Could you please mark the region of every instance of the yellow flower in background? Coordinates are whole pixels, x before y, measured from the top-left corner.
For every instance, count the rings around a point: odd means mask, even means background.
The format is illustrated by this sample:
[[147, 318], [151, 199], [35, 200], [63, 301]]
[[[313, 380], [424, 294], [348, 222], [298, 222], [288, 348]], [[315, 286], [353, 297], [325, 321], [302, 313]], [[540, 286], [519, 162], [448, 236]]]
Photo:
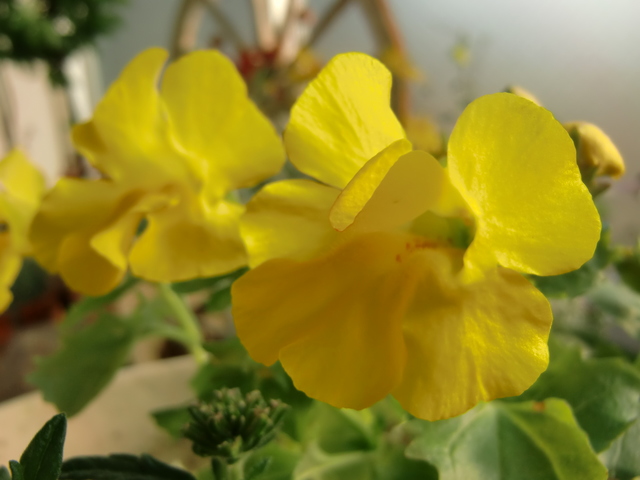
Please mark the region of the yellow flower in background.
[[299, 170], [317, 180], [286, 180], [267, 185], [249, 202], [241, 227], [253, 268], [233, 285], [233, 313], [239, 337], [254, 359], [267, 365], [279, 360], [298, 388], [310, 396], [339, 407], [364, 408], [392, 393], [413, 416], [433, 420], [450, 417], [466, 411], [478, 402], [522, 393], [546, 369], [548, 358], [547, 340], [552, 318], [548, 301], [521, 273], [555, 275], [576, 269], [592, 256], [599, 237], [600, 219], [575, 163], [575, 149], [567, 133], [549, 112], [518, 96], [504, 93], [482, 97], [470, 104], [459, 119], [449, 141], [447, 170], [426, 152], [414, 150], [389, 106], [391, 75], [379, 62], [363, 54], [346, 54], [334, 58], [298, 99], [285, 132], [285, 145], [290, 158]]
[[577, 157], [580, 168], [584, 171], [593, 170], [594, 176], [608, 176], [614, 178], [620, 178], [625, 172], [625, 165], [622, 156], [613, 142], [600, 128], [593, 124], [587, 122], [577, 121], [564, 123], [566, 129], [577, 142]]
[[12, 299], [10, 288], [19, 273], [23, 257], [30, 254], [30, 247], [27, 234], [30, 223], [38, 207], [45, 189], [44, 180], [40, 172], [31, 164], [20, 150], [15, 149], [0, 161], [0, 312], [5, 310], [9, 305]]
[[427, 116], [419, 116], [410, 116], [403, 121], [407, 137], [416, 149], [425, 151], [437, 157], [444, 153], [445, 145], [444, 146], [443, 136], [435, 122]]
[[[278, 134], [247, 96], [246, 87], [231, 61], [216, 51], [201, 51], [190, 54], [166, 67], [159, 89], [158, 82], [168, 54], [163, 49], [150, 49], [140, 54], [128, 65], [97, 107], [91, 120], [74, 128], [72, 135], [75, 146], [104, 176], [98, 180], [62, 179], [46, 198], [31, 231], [35, 258], [48, 270], [59, 273], [71, 288], [89, 295], [105, 294], [120, 282], [129, 264], [135, 275], [152, 281], [169, 282], [227, 273], [247, 264], [247, 257], [238, 231], [238, 221], [245, 208], [227, 198], [228, 193], [239, 188], [253, 186], [276, 173], [284, 162], [284, 152]], [[135, 236], [144, 218], [148, 223], [140, 237]]]

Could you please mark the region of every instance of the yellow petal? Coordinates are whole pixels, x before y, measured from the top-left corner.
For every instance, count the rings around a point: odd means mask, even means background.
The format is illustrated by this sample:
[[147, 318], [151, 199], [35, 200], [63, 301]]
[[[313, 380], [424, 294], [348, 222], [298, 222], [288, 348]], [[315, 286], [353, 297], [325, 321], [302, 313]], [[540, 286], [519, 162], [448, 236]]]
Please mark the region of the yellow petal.
[[404, 322], [404, 333], [408, 356], [402, 383], [392, 392], [406, 410], [417, 417], [433, 421], [461, 414], [480, 402], [519, 394], [529, 387], [546, 368], [548, 363], [547, 339], [552, 320], [550, 307], [546, 298], [518, 273], [500, 267], [489, 272], [477, 283], [462, 286], [454, 280], [451, 262], [460, 262], [453, 257], [447, 258], [440, 251], [429, 251], [422, 254], [422, 260], [428, 262], [432, 269], [417, 288], [414, 302]]
[[245, 209], [240, 205], [222, 201], [210, 207], [203, 207], [197, 204], [183, 204], [148, 215], [148, 226], [132, 248], [129, 258], [132, 271], [135, 275], [148, 280], [160, 282], [173, 282], [228, 273], [246, 265], [247, 261], [246, 254], [239, 232], [239, 218]]
[[305, 262], [281, 259], [271, 260], [250, 271], [233, 284], [232, 290], [234, 319], [239, 337], [251, 356], [257, 361], [270, 365], [279, 358], [297, 387], [312, 397], [339, 407], [364, 408], [383, 398], [399, 382], [405, 359], [401, 324], [408, 301], [412, 297], [416, 276], [410, 263], [400, 263], [397, 259], [398, 252], [405, 250], [406, 236], [387, 234], [367, 234], [345, 243], [324, 256]]
[[343, 191], [332, 208], [330, 218], [335, 229], [341, 232], [353, 224], [352, 229], [359, 231], [382, 231], [394, 229], [416, 218], [429, 209], [437, 208], [441, 199], [450, 188], [445, 172], [438, 162], [426, 152], [418, 151], [402, 154], [407, 150], [399, 146], [402, 141], [407, 148], [409, 143], [403, 140], [393, 144], [371, 160], [361, 169]]
[[476, 235], [464, 261], [468, 264], [489, 268], [496, 263], [523, 272], [541, 275], [555, 275], [577, 269], [592, 256], [598, 239], [601, 226], [599, 216], [588, 191], [582, 182], [575, 160], [575, 149], [567, 133], [549, 112], [529, 101], [508, 93], [500, 93], [482, 97], [471, 103], [459, 118], [449, 142], [448, 167], [452, 183], [471, 207], [477, 219]]
[[252, 186], [277, 173], [283, 165], [285, 157], [284, 150], [279, 136], [269, 121], [248, 98], [245, 84], [232, 62], [217, 51], [198, 51], [185, 56], [168, 67], [162, 83], [162, 96], [166, 104], [178, 142], [188, 153], [204, 164], [212, 188], [218, 191], [220, 196], [232, 189]]
[[259, 191], [247, 205], [247, 210], [241, 221], [241, 231], [249, 257], [249, 264], [252, 268], [272, 258], [289, 258], [299, 260], [306, 260], [323, 252], [336, 242], [338, 235], [329, 222], [329, 212], [339, 193], [337, 189], [308, 180], [285, 180], [268, 184]]
[[45, 188], [43, 176], [28, 160], [20, 150], [12, 150], [0, 163], [0, 222], [5, 222], [11, 237], [11, 247], [15, 252], [25, 255], [29, 253], [30, 248], [27, 236], [29, 226], [41, 200]]
[[117, 188], [111, 181], [100, 180], [90, 181], [63, 177], [44, 199], [41, 207], [33, 221], [30, 232], [30, 238], [33, 249], [33, 254], [40, 264], [52, 273], [59, 272], [59, 257], [61, 246], [65, 238], [78, 232], [83, 232], [88, 242], [90, 237], [100, 228], [108, 224], [123, 195], [122, 189]]
[[23, 152], [18, 149], [13, 149], [0, 163], [0, 192], [5, 193], [29, 205], [37, 206], [41, 199], [45, 189], [45, 184], [43, 176], [37, 168], [31, 164]]
[[292, 109], [290, 121], [285, 131], [285, 146], [291, 160], [300, 171], [332, 186], [343, 188], [366, 162], [395, 141], [406, 137], [390, 106], [391, 74], [380, 62], [366, 55], [358, 53], [349, 53], [335, 56], [303, 93]]
[[625, 173], [625, 166], [623, 158], [615, 145], [612, 141], [600, 128], [593, 124], [586, 122], [575, 121], [577, 122], [569, 122], [564, 124], [565, 129], [578, 141], [577, 147], [578, 163], [581, 168], [585, 170], [592, 168], [596, 169], [595, 174], [599, 176], [609, 176], [617, 179]]
[[22, 257], [13, 250], [11, 238], [8, 232], [2, 232], [0, 235], [0, 313], [7, 309], [13, 298], [10, 288], [18, 275], [22, 264]]
[[115, 181], [158, 186], [180, 178], [196, 186], [198, 182], [188, 162], [182, 158], [170, 141], [169, 127], [157, 87], [159, 76], [168, 55], [164, 49], [152, 48], [141, 53], [131, 61], [112, 85], [96, 108], [92, 121], [73, 127], [72, 138], [75, 146], [98, 169]]
[[91, 245], [91, 232], [80, 232], [72, 233], [64, 237], [59, 248], [56, 267], [64, 281], [71, 289], [86, 295], [95, 296], [103, 295], [109, 292], [119, 284], [124, 276], [126, 269], [121, 269], [99, 253]]

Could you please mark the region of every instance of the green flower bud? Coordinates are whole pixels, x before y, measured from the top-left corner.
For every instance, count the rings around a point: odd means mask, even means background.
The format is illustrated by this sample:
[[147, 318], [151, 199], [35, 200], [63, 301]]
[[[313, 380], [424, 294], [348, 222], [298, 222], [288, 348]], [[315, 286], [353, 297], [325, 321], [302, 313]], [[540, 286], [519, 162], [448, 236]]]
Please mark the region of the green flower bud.
[[198, 455], [205, 457], [224, 457], [228, 463], [233, 463], [238, 460], [242, 453], [264, 446], [274, 438], [289, 407], [285, 404], [278, 400], [265, 401], [258, 389], [243, 396], [238, 388], [230, 389], [225, 389], [214, 391], [214, 397], [212, 401], [194, 406], [189, 409], [192, 420], [186, 427], [183, 434], [193, 442], [192, 449]]

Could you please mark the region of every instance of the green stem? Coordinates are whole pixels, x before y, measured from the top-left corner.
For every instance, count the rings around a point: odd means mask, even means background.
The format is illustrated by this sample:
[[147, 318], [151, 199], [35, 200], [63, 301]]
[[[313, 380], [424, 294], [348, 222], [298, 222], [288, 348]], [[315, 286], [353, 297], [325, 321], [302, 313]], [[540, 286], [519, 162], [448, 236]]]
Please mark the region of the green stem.
[[205, 364], [208, 360], [208, 355], [202, 346], [202, 334], [197, 319], [178, 294], [173, 290], [169, 284], [158, 284], [158, 290], [160, 295], [173, 313], [178, 324], [184, 333], [185, 339], [184, 343], [199, 364]]
[[214, 480], [229, 480], [228, 467], [226, 459], [218, 456], [214, 456], [211, 460], [211, 464], [213, 473]]

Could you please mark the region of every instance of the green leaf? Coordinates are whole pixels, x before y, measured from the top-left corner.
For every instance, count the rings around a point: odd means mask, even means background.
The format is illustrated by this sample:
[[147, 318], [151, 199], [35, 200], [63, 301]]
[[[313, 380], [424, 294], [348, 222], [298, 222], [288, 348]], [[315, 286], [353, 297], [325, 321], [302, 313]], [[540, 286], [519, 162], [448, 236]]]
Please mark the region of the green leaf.
[[151, 413], [153, 417], [158, 426], [159, 426], [169, 433], [173, 438], [182, 438], [182, 433], [185, 426], [187, 424], [191, 421], [191, 417], [188, 407], [177, 407], [168, 409], [158, 410]]
[[11, 480], [11, 476], [9, 471], [6, 467], [2, 466], [0, 466], [0, 480]]
[[630, 480], [637, 476], [640, 476], [640, 420], [636, 420], [621, 436], [614, 441], [609, 449], [603, 453], [604, 462], [609, 470], [610, 477], [619, 480]]
[[[254, 452], [248, 457], [244, 466], [245, 480], [291, 480], [293, 472], [301, 457], [300, 448], [299, 444], [291, 441], [285, 437], [276, 442], [272, 442], [264, 447]], [[264, 470], [260, 471], [264, 466]]]
[[61, 331], [63, 334], [83, 323], [92, 313], [102, 311], [128, 291], [132, 287], [138, 283], [138, 279], [134, 277], [128, 277], [121, 285], [106, 295], [97, 297], [84, 297], [70, 308], [65, 316], [64, 320], [60, 326]]
[[371, 411], [367, 409], [360, 411], [345, 409], [339, 409], [317, 401], [308, 411], [304, 417], [304, 422], [301, 428], [302, 434], [302, 443], [316, 442], [319, 449], [330, 454], [353, 451], [375, 449], [378, 441], [378, 434], [376, 420]]
[[404, 447], [400, 445], [383, 444], [375, 453], [373, 457], [376, 474], [375, 479], [394, 480], [411, 480], [415, 479], [426, 480], [438, 480], [438, 472], [434, 467], [425, 461], [407, 458], [404, 452]]
[[572, 415], [570, 407], [560, 399], [549, 399], [544, 402], [511, 403], [496, 401], [478, 406], [460, 417], [431, 423], [423, 421], [423, 433], [409, 445], [406, 451], [407, 457], [429, 462], [439, 470], [439, 480], [606, 480], [607, 472], [589, 445], [586, 435], [581, 431]]
[[96, 456], [78, 457], [63, 462], [60, 480], [196, 480], [189, 472], [173, 467], [145, 454], [139, 457], [132, 455], [117, 454], [104, 457]]
[[77, 413], [93, 399], [109, 382], [126, 360], [135, 338], [134, 329], [131, 323], [113, 315], [103, 314], [96, 322], [63, 338], [62, 348], [51, 356], [38, 359], [36, 370], [27, 379], [42, 391], [44, 399], [55, 404], [57, 408], [71, 416]]
[[25, 480], [24, 476], [24, 472], [23, 468], [19, 462], [13, 460], [9, 462], [11, 472], [13, 480]]
[[549, 367], [532, 387], [517, 399], [520, 400], [543, 400], [550, 397], [563, 398], [569, 403], [578, 422], [589, 436], [593, 448], [598, 452], [603, 450], [638, 417], [637, 405], [640, 400], [640, 373], [632, 365], [620, 358], [583, 359], [579, 348], [551, 343], [551, 361]]
[[61, 468], [62, 462], [64, 445], [66, 434], [67, 421], [64, 414], [58, 414], [47, 422], [34, 437], [20, 458], [20, 464], [23, 468], [24, 480], [57, 480]]
[[216, 289], [224, 288], [231, 285], [234, 281], [246, 272], [247, 268], [242, 268], [231, 273], [219, 276], [207, 278], [200, 278], [172, 284], [172, 289], [179, 294], [186, 294], [196, 292], [202, 290], [215, 288]]
[[309, 445], [302, 458], [296, 466], [291, 480], [373, 480], [375, 475], [372, 460], [372, 456], [371, 452], [357, 451], [330, 455], [325, 453], [317, 444], [313, 443]]
[[231, 285], [228, 286], [216, 291], [210, 296], [205, 305], [205, 310], [208, 312], [213, 312], [225, 310], [231, 306]]
[[614, 264], [621, 278], [625, 283], [628, 286], [640, 294], [640, 240], [634, 249], [630, 249], [623, 247], [619, 249], [617, 257], [614, 261]]

